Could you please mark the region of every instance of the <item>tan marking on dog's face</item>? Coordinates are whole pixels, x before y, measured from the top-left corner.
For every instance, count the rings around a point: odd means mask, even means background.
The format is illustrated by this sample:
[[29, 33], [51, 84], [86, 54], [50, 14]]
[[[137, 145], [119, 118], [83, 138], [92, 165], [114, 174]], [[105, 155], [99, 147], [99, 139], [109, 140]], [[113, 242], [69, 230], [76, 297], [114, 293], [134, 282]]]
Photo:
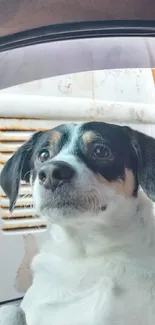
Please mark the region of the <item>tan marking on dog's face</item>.
[[87, 145], [89, 143], [90, 143], [97, 138], [97, 134], [95, 134], [95, 133], [91, 131], [89, 131], [85, 132], [82, 136], [82, 138], [84, 145]]
[[118, 191], [118, 193], [122, 194], [129, 197], [133, 195], [134, 188], [135, 182], [134, 176], [131, 170], [129, 170], [125, 168], [125, 179], [123, 182], [122, 180], [112, 181], [110, 182], [105, 179], [102, 175], [97, 175], [97, 179], [102, 183], [113, 189], [117, 189], [115, 190]]
[[60, 132], [56, 131], [54, 131], [50, 136], [50, 142], [51, 140], [52, 144], [57, 145], [57, 144], [60, 140], [62, 135]]

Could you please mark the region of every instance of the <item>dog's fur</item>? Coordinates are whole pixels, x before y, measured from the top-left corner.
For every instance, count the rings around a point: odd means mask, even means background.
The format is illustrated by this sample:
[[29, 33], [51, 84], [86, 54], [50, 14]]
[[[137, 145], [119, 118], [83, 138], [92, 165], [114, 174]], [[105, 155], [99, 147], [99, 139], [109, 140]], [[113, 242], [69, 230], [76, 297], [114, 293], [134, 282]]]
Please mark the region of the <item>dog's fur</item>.
[[0, 308], [0, 325], [26, 325], [25, 313], [24, 312], [18, 305], [18, 307], [9, 305], [7, 305]]
[[[21, 179], [32, 183], [34, 205], [40, 216], [47, 217], [48, 223], [47, 240], [39, 254], [35, 257], [32, 266], [34, 276], [33, 283], [23, 299], [21, 306], [26, 315], [27, 325], [155, 325], [155, 228], [152, 201], [155, 197], [155, 139], [126, 127], [96, 122], [91, 122], [80, 125], [62, 125], [52, 130], [35, 133], [12, 157], [6, 164], [3, 169], [0, 180], [2, 188], [10, 199], [10, 210], [12, 210], [16, 202]], [[146, 195], [139, 191], [139, 186], [141, 186]]]

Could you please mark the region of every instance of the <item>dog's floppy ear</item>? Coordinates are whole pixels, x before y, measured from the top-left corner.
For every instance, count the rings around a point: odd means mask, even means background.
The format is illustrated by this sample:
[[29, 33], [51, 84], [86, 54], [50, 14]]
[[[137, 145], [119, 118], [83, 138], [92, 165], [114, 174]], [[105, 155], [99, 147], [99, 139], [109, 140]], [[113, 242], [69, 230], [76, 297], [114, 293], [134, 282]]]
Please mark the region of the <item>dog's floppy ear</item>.
[[10, 203], [10, 211], [12, 211], [17, 200], [20, 183], [21, 180], [25, 180], [25, 181], [29, 182], [30, 177], [31, 163], [31, 159], [33, 152], [34, 146], [35, 148], [36, 143], [42, 134], [42, 130], [38, 132], [34, 133], [34, 135], [18, 149], [15, 153], [6, 163], [2, 170], [0, 177], [0, 185], [5, 193], [9, 199]]
[[125, 131], [130, 135], [132, 145], [137, 155], [138, 161], [138, 181], [140, 185], [146, 194], [151, 200], [155, 201], [155, 139], [140, 132], [133, 130], [132, 129], [128, 127], [124, 127]]

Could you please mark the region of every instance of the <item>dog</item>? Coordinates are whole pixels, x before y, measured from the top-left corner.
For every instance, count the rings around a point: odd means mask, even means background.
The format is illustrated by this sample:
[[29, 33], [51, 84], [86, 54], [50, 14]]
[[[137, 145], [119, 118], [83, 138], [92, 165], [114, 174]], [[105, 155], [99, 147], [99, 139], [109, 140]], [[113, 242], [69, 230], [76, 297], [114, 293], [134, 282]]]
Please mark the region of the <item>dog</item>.
[[81, 124], [67, 124], [61, 125], [51, 130], [35, 132], [28, 141], [24, 143], [6, 163], [1, 174], [0, 183], [10, 202], [10, 212], [14, 208], [18, 195], [21, 179], [32, 184], [33, 201], [37, 214], [46, 219], [48, 224], [47, 238], [40, 252], [36, 256], [32, 262], [33, 282], [26, 294], [21, 304], [21, 308], [25, 314], [27, 325], [155, 325], [155, 223], [152, 202], [155, 198], [155, 139], [128, 127], [94, 121]]

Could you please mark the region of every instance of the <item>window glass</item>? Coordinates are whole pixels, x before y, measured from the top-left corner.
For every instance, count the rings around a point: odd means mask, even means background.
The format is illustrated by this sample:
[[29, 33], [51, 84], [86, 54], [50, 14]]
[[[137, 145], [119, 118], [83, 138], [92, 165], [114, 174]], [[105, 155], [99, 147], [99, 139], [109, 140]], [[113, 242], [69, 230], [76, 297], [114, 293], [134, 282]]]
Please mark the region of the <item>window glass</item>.
[[[54, 127], [59, 124], [73, 122], [80, 123], [86, 121], [96, 120], [119, 124], [125, 124], [155, 137], [155, 116], [154, 112], [155, 102], [155, 42], [153, 38], [126, 38], [115, 38], [76, 40], [48, 43], [7, 51], [0, 54], [0, 170], [13, 153], [36, 131]], [[32, 280], [30, 269], [31, 260], [38, 250], [46, 230], [46, 223], [37, 216], [32, 205], [32, 193], [30, 186], [22, 181], [18, 200], [14, 211], [10, 215], [8, 199], [0, 188], [0, 216], [1, 220], [0, 245], [1, 270], [0, 285], [0, 302], [22, 296], [30, 285]], [[15, 236], [6, 236], [8, 234]]]

